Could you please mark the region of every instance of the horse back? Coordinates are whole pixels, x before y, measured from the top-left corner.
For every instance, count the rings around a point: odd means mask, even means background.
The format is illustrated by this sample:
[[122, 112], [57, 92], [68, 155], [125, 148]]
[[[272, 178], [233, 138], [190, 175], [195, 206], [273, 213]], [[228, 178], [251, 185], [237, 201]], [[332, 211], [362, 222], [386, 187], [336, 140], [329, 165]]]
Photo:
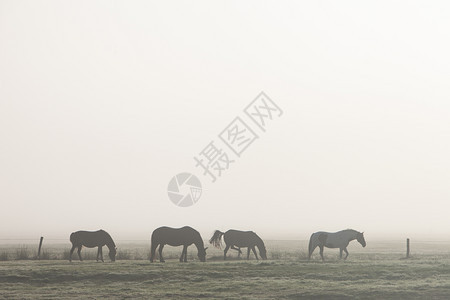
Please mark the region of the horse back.
[[252, 247], [256, 245], [261, 240], [257, 234], [255, 232], [251, 231], [243, 231], [235, 230], [231, 229], [231, 230], [226, 231], [223, 237], [224, 241], [227, 245], [241, 247]]
[[110, 241], [112, 241], [112, 239], [108, 233], [103, 230], [98, 230], [100, 231], [79, 231], [75, 232], [70, 235], [70, 240], [73, 245], [78, 247], [79, 246], [84, 246], [90, 248], [94, 247], [103, 246], [109, 242]]
[[345, 247], [348, 245], [348, 241], [342, 239], [342, 236], [338, 233], [340, 232], [334, 233], [332, 233], [321, 231], [313, 234], [312, 233], [311, 239], [312, 241], [317, 240], [319, 245], [322, 245], [328, 248], [338, 248]]
[[166, 244], [171, 246], [190, 245], [196, 242], [201, 241], [201, 237], [198, 231], [188, 226], [185, 226], [181, 228], [173, 228], [165, 226], [157, 228], [153, 231], [151, 241], [155, 244]]

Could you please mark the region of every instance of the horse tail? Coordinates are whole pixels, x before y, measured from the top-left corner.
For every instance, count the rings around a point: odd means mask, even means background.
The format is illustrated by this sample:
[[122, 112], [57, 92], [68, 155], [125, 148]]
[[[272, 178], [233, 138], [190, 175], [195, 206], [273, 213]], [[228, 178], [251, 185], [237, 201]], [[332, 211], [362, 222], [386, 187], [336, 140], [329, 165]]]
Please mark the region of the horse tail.
[[70, 242], [74, 245], [78, 244], [77, 243], [77, 236], [76, 232], [72, 232], [74, 233], [71, 233], [70, 238]]
[[221, 248], [221, 243], [222, 237], [224, 234], [224, 233], [218, 230], [216, 230], [213, 235], [209, 241], [209, 243], [213, 245], [213, 246], [217, 248]]
[[156, 248], [157, 247], [159, 243], [159, 239], [158, 232], [156, 232], [156, 230], [152, 232], [151, 239], [151, 248], [153, 248], [153, 244]]
[[308, 249], [308, 259], [310, 259], [313, 251], [314, 250], [313, 245], [313, 239], [314, 233], [313, 233], [310, 238]]

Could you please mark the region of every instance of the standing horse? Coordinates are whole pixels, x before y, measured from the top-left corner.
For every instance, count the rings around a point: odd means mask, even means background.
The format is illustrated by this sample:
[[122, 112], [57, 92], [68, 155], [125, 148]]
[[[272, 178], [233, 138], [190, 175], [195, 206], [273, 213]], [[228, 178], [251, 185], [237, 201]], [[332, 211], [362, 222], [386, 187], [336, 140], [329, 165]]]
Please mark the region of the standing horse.
[[247, 247], [247, 259], [249, 259], [250, 251], [251, 249], [258, 261], [258, 257], [254, 246], [258, 247], [259, 252], [262, 259], [267, 259], [266, 253], [266, 249], [264, 243], [260, 237], [255, 233], [251, 231], [247, 231], [229, 230], [224, 233], [218, 230], [216, 230], [213, 235], [209, 242], [218, 248], [221, 248], [221, 243], [222, 235], [226, 245], [224, 252], [224, 261], [226, 258], [226, 254], [229, 249], [237, 250], [240, 254], [242, 253], [240, 249], [242, 247]]
[[83, 231], [79, 231], [75, 232], [70, 235], [70, 240], [72, 244], [72, 247], [70, 251], [69, 261], [72, 261], [71, 257], [75, 248], [79, 248], [77, 252], [80, 260], [82, 262], [81, 253], [82, 245], [89, 248], [98, 247], [97, 257], [97, 261], [99, 260], [99, 256], [101, 257], [101, 261], [104, 262], [103, 257], [102, 248], [105, 244], [109, 249], [109, 256], [111, 261], [115, 262], [116, 251], [116, 247], [114, 242], [110, 235], [104, 230], [93, 231], [95, 232]]
[[198, 253], [198, 257], [202, 263], [206, 261], [206, 248], [204, 248], [204, 244], [199, 232], [188, 226], [184, 226], [186, 227], [179, 228], [161, 227], [154, 230], [152, 234], [151, 241], [151, 254], [150, 261], [153, 262], [155, 255], [155, 251], [159, 244], [159, 254], [160, 262], [165, 262], [163, 258], [162, 253], [163, 247], [167, 244], [171, 246], [179, 246], [183, 245], [182, 253], [180, 258], [180, 262], [187, 262], [187, 247], [193, 244], [197, 247]]
[[364, 247], [366, 246], [366, 242], [364, 238], [363, 232], [359, 232], [351, 229], [348, 229], [333, 233], [323, 232], [317, 232], [312, 234], [310, 238], [309, 245], [309, 254], [308, 259], [310, 259], [313, 252], [318, 245], [320, 249], [320, 255], [323, 261], [324, 260], [323, 251], [324, 247], [331, 248], [340, 248], [340, 256], [341, 260], [343, 251], [347, 254], [343, 259], [347, 259], [348, 255], [347, 247], [350, 241], [355, 240], [355, 239]]

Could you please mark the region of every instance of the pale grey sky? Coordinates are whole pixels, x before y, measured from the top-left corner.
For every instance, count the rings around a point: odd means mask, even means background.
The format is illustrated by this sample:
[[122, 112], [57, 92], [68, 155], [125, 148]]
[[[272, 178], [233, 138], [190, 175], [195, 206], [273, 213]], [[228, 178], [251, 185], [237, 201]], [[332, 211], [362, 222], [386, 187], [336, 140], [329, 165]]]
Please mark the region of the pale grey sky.
[[[192, 225], [206, 238], [216, 229], [249, 229], [269, 239], [307, 239], [313, 231], [352, 228], [366, 232], [366, 239], [415, 237], [450, 240], [449, 202], [450, 198], [450, 39], [450, 6], [448, 2], [404, 1], [193, 1], [0, 1], [0, 238], [45, 236], [66, 238], [71, 231], [105, 229], [118, 239], [147, 239], [155, 227]], [[231, 122], [260, 91], [265, 91], [284, 112], [214, 185], [196, 169], [193, 158]], [[180, 172], [196, 172], [205, 187], [198, 204], [189, 208], [178, 208], [168, 200], [167, 187], [170, 178]]]

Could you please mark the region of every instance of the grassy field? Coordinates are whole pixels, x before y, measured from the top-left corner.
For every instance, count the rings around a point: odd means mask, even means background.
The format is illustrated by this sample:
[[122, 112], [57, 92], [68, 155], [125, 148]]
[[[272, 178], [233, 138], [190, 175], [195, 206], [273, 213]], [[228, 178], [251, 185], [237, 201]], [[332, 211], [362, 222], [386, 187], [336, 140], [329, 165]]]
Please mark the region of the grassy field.
[[[129, 244], [120, 248], [124, 258], [113, 263], [98, 263], [93, 260], [95, 251], [85, 251], [86, 261], [70, 263], [62, 259], [68, 245], [48, 246], [48, 260], [22, 260], [10, 259], [0, 262], [0, 297], [5, 298], [36, 299], [93, 298], [139, 298], [158, 299], [197, 298], [256, 299], [296, 299], [300, 298], [331, 299], [450, 299], [450, 245], [443, 243], [412, 243], [413, 256], [409, 259], [404, 259], [404, 243], [373, 243], [365, 249], [356, 244], [349, 248], [350, 255], [348, 261], [340, 261], [336, 250], [326, 249], [326, 263], [319, 261], [317, 253], [311, 262], [306, 261], [306, 242], [282, 241], [268, 241], [267, 246], [269, 259], [265, 261], [238, 259], [235, 253], [231, 252], [229, 261], [222, 261], [220, 250], [208, 249], [208, 260], [205, 264], [196, 260], [194, 248], [189, 251], [189, 263], [179, 263], [177, 258], [182, 249], [169, 247], [164, 251], [166, 263], [151, 263], [146, 259], [148, 255], [148, 245]], [[6, 253], [13, 250], [13, 246], [0, 246], [0, 253]]]

